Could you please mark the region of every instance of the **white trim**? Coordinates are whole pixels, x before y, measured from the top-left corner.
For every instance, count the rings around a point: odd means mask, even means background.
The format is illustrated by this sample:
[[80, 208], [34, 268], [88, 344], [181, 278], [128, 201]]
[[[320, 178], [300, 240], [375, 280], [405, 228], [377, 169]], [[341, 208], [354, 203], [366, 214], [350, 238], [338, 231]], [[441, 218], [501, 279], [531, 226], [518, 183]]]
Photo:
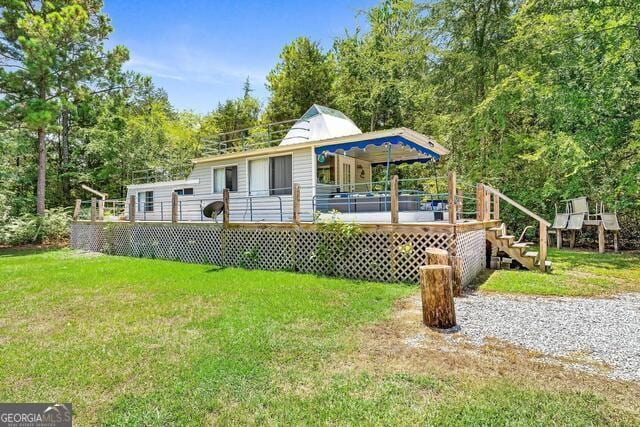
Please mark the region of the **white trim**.
[[184, 180], [179, 180], [159, 182], [151, 183], [135, 184], [131, 184], [126, 187], [133, 190], [136, 189], [153, 188], [173, 186], [194, 185], [199, 184], [200, 179], [186, 179]]
[[311, 156], [312, 170], [312, 198], [316, 196], [317, 174], [317, 157], [315, 154], [315, 149], [312, 147], [310, 147]]

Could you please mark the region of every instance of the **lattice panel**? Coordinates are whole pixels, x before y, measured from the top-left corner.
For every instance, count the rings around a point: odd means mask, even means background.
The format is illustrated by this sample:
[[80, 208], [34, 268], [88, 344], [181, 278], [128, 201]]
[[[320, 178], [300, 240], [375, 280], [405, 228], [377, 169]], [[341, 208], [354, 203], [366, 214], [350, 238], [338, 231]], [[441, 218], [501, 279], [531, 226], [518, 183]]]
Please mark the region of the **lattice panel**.
[[290, 270], [294, 268], [294, 255], [293, 251], [295, 238], [293, 229], [272, 229], [232, 228], [224, 230], [223, 240], [224, 253], [223, 264], [225, 265], [268, 270]]
[[333, 234], [300, 229], [297, 233], [295, 246], [296, 254], [295, 258], [297, 271], [319, 274], [325, 274], [351, 278], [380, 281], [393, 281], [389, 262], [389, 235], [385, 233], [365, 233], [355, 238], [346, 241]]
[[484, 270], [486, 263], [486, 234], [484, 229], [480, 230], [470, 231], [457, 234], [456, 243], [456, 247], [457, 255], [462, 257], [463, 281], [463, 286], [468, 285], [478, 274]]
[[453, 249], [455, 240], [453, 234], [443, 233], [416, 234], [414, 233], [395, 233], [392, 238], [392, 256], [391, 260], [392, 268], [395, 274], [395, 281], [417, 283], [419, 279], [419, 267], [426, 264], [426, 249], [432, 247], [443, 249], [451, 253]]
[[425, 263], [425, 250], [429, 247], [439, 247], [452, 253], [456, 250], [463, 259], [463, 279], [466, 284], [484, 267], [484, 230], [460, 233], [457, 241], [451, 233], [392, 233], [386, 232], [364, 233], [346, 242], [339, 236], [315, 231], [292, 228], [261, 229], [236, 227], [224, 229], [215, 225], [171, 224], [100, 224], [74, 223], [72, 227], [71, 244], [73, 248], [119, 255], [176, 260], [187, 262], [272, 270], [294, 270], [307, 273], [324, 274], [357, 279], [392, 282], [418, 282], [418, 268]]

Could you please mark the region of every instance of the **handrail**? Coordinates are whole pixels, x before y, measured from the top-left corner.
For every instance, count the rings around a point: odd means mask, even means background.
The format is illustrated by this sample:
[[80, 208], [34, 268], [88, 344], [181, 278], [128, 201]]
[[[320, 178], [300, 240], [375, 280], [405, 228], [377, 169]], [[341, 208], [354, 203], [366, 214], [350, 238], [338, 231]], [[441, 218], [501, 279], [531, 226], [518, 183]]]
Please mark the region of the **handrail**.
[[531, 211], [512, 199], [495, 189], [488, 185], [484, 184], [485, 188], [505, 201], [509, 203], [537, 221], [543, 223], [548, 227], [550, 227], [551, 223], [547, 221], [543, 218]]

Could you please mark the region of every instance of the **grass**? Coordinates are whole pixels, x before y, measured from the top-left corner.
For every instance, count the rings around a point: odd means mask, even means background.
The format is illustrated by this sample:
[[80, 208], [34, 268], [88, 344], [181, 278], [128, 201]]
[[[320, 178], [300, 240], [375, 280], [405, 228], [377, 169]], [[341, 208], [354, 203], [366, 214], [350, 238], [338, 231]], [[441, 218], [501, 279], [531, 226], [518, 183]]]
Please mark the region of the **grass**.
[[601, 254], [593, 252], [570, 250], [558, 250], [552, 249], [549, 253], [549, 258], [553, 263], [553, 269], [551, 274], [543, 274], [533, 271], [499, 270], [487, 273], [479, 279], [480, 284], [479, 288], [484, 291], [536, 295], [561, 296], [589, 296], [608, 295], [625, 292], [640, 292], [640, 253], [609, 253]]
[[[640, 420], [637, 403], [627, 398], [640, 391], [636, 386], [597, 379], [598, 387], [578, 375], [566, 384], [557, 378], [568, 378], [558, 367], [547, 367], [533, 376], [530, 371], [516, 375], [501, 373], [493, 355], [489, 358], [452, 352], [445, 355], [437, 352], [445, 341], [429, 349], [429, 355], [408, 349], [392, 317], [394, 302], [416, 292], [416, 287], [342, 280], [283, 272], [250, 271], [156, 260], [84, 255], [68, 250], [44, 251], [0, 251], [0, 401], [72, 401], [76, 425], [99, 424], [195, 425], [210, 424], [455, 424], [459, 425], [524, 424], [637, 424]], [[522, 371], [528, 364], [520, 361], [516, 366]]]

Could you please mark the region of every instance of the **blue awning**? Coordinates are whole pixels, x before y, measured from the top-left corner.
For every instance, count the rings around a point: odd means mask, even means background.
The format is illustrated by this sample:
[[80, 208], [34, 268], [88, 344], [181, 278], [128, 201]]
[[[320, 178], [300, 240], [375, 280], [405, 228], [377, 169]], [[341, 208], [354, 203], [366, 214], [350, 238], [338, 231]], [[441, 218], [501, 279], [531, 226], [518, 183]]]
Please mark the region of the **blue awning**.
[[[371, 146], [380, 147], [390, 144], [394, 146], [405, 148], [415, 153], [415, 157], [398, 160], [391, 159], [391, 164], [434, 161], [441, 159], [439, 154], [423, 146], [413, 142], [400, 135], [393, 136], [370, 139], [316, 147], [315, 150], [316, 155], [331, 153], [335, 153], [340, 151], [345, 152], [350, 150], [356, 148], [366, 151], [366, 148]], [[386, 162], [374, 162], [374, 164], [387, 163]]]

